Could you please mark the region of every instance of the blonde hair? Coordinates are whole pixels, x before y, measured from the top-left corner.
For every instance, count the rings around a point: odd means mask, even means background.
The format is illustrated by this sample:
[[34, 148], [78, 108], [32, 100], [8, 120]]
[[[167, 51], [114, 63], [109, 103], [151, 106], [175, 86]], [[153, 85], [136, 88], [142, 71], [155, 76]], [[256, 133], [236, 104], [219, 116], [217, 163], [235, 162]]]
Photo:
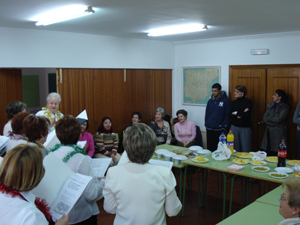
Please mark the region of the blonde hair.
[[132, 162], [140, 164], [144, 164], [148, 162], [151, 158], [155, 150], [156, 144], [157, 144], [157, 140], [156, 136], [154, 132], [151, 128], [146, 125], [142, 123], [134, 123], [126, 129], [124, 134], [123, 141], [123, 145], [126, 150], [129, 160]]
[[282, 184], [283, 187], [286, 186], [290, 193], [288, 201], [289, 206], [294, 207], [300, 207], [300, 179], [295, 177], [292, 177], [288, 179]]
[[43, 164], [43, 155], [40, 149], [36, 146], [29, 144], [20, 144], [8, 152], [5, 156], [1, 164], [0, 169], [0, 182], [5, 185], [13, 188], [18, 191], [29, 191], [36, 187], [40, 182], [44, 175], [45, 171]]

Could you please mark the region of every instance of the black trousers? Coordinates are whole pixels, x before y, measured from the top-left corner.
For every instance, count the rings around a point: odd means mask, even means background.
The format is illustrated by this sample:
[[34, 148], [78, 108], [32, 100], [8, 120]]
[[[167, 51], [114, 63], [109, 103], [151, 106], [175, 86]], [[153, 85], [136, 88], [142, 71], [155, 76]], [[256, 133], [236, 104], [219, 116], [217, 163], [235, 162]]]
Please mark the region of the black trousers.
[[223, 131], [217, 131], [209, 130], [205, 130], [207, 131], [206, 136], [207, 134], [207, 149], [213, 151], [217, 150], [218, 145], [219, 141], [219, 136], [220, 136], [222, 132], [224, 132], [225, 136], [228, 133]]

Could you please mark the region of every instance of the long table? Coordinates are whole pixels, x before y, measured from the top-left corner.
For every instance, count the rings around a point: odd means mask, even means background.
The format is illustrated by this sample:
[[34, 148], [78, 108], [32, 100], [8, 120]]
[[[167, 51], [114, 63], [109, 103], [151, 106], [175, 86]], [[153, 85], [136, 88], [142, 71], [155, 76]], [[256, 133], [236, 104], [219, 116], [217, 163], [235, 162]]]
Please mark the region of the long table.
[[[204, 163], [199, 163], [195, 162], [191, 159], [181, 162], [188, 166], [192, 166], [201, 168], [207, 170], [212, 170], [216, 171], [221, 172], [224, 178], [224, 186], [223, 209], [223, 218], [225, 218], [226, 201], [226, 197], [227, 179], [232, 178], [230, 201], [229, 216], [231, 213], [231, 209], [233, 192], [234, 180], [236, 176], [241, 176], [261, 180], [278, 183], [282, 183], [287, 179], [279, 179], [273, 178], [268, 175], [269, 172], [273, 172], [277, 165], [278, 164], [269, 162], [265, 165], [271, 168], [268, 172], [257, 172], [252, 170], [253, 165], [249, 164], [243, 165], [244, 169], [237, 171], [228, 170], [227, 167], [233, 164], [232, 160], [233, 156], [230, 160], [218, 161], [214, 160], [211, 153], [206, 155], [201, 156], [210, 160]], [[187, 166], [185, 172], [183, 192], [183, 215], [184, 213], [185, 190], [186, 175]], [[202, 201], [204, 201], [203, 198], [205, 198], [205, 192], [206, 188], [203, 188], [202, 195]], [[290, 177], [293, 175], [291, 174], [288, 176]]]

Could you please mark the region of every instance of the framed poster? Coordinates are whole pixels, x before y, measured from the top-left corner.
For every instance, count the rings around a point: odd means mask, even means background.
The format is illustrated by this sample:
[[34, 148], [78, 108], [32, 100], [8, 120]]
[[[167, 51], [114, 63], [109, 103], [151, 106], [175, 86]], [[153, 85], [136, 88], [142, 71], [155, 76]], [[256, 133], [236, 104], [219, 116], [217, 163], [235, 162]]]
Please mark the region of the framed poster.
[[183, 77], [183, 104], [188, 105], [200, 105], [205, 106], [210, 98], [212, 93], [211, 88], [214, 83], [220, 83], [220, 74], [221, 66], [203, 66], [201, 67], [183, 67], [182, 73]]

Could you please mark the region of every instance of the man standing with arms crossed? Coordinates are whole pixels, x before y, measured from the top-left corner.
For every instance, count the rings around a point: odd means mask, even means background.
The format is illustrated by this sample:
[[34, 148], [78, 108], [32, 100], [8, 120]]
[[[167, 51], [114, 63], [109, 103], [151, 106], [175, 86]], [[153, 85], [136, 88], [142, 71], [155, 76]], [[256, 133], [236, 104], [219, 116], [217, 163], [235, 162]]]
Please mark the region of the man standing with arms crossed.
[[215, 83], [212, 87], [212, 96], [209, 100], [206, 107], [205, 121], [205, 125], [207, 133], [207, 148], [212, 151], [216, 150], [219, 142], [219, 137], [223, 131], [225, 135], [229, 132], [228, 131], [229, 127], [230, 129], [230, 121], [228, 116], [228, 112], [230, 104], [230, 102], [226, 94], [226, 92], [222, 91], [221, 90], [221, 86], [219, 83]]

